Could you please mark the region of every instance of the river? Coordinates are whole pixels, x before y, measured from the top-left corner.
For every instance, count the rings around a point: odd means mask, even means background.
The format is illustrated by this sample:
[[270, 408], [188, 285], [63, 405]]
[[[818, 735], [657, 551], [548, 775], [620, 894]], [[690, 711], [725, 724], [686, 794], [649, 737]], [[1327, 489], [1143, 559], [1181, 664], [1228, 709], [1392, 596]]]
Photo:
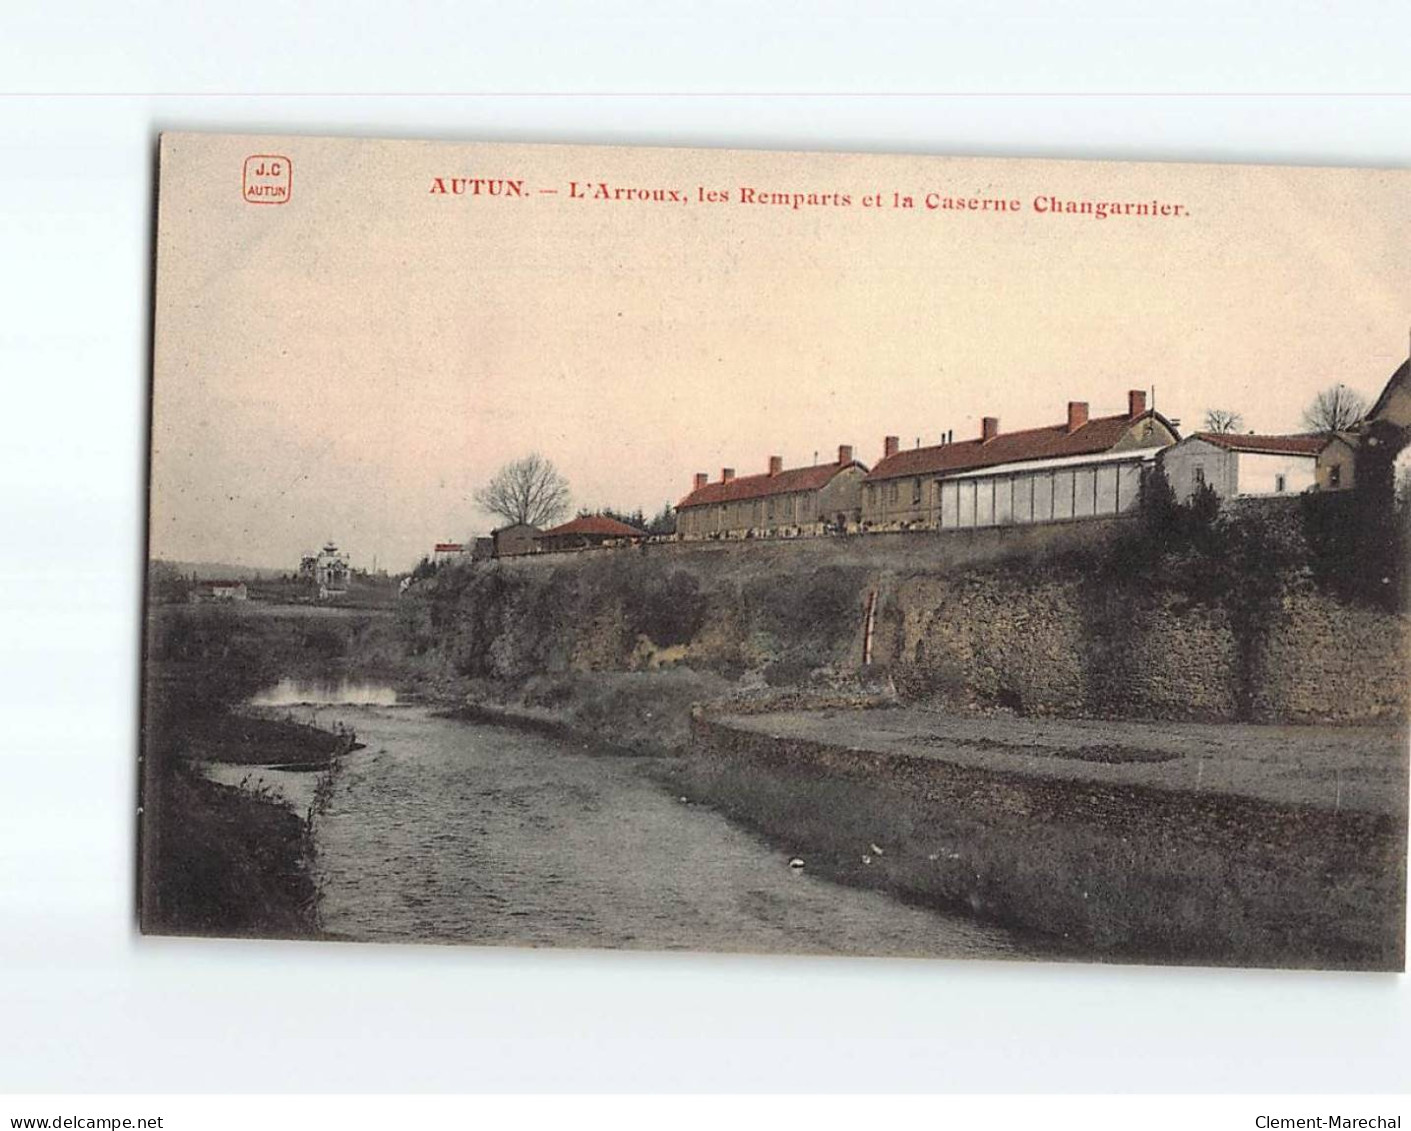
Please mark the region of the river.
[[[441, 718], [423, 706], [397, 705], [390, 689], [361, 685], [309, 687], [286, 682], [256, 700], [325, 725], [340, 722], [353, 728], [364, 747], [345, 757], [326, 809], [314, 819], [322, 926], [342, 938], [391, 941], [429, 940], [531, 946], [610, 947], [720, 951], [995, 957], [1019, 954], [1021, 944], [1006, 931], [900, 903], [883, 894], [838, 885], [789, 866], [790, 858], [707, 807], [682, 803], [648, 775], [651, 759], [602, 753], [559, 738], [514, 729]], [[216, 765], [209, 770], [218, 781], [266, 783], [303, 812], [312, 798], [316, 774]]]

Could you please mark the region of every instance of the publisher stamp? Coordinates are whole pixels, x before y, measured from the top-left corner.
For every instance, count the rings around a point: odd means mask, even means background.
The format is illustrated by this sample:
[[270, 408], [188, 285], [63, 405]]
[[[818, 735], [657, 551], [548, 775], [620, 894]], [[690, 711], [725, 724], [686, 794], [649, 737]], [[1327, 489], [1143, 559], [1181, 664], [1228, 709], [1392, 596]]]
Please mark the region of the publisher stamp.
[[247, 203], [258, 204], [283, 204], [289, 201], [292, 189], [292, 163], [288, 157], [280, 155], [256, 154], [247, 157], [244, 162], [242, 184], [242, 194]]

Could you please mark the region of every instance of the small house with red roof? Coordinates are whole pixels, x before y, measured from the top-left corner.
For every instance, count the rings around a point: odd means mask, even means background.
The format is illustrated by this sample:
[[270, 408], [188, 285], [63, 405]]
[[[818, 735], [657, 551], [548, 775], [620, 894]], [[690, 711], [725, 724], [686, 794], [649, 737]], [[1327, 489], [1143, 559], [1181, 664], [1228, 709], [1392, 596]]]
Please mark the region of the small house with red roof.
[[1331, 442], [1327, 433], [1274, 435], [1199, 432], [1190, 435], [1162, 453], [1161, 465], [1178, 501], [1187, 502], [1204, 483], [1222, 499], [1299, 494], [1316, 486], [1319, 455]]
[[854, 459], [852, 445], [840, 445], [836, 462], [786, 469], [781, 456], [770, 456], [766, 473], [737, 477], [733, 468], [724, 468], [719, 479], [711, 482], [706, 473], [696, 473], [691, 491], [677, 506], [677, 534], [684, 539], [729, 538], [822, 532], [826, 528], [842, 529], [860, 522], [860, 487], [867, 470], [866, 466]]
[[570, 521], [543, 531], [538, 537], [539, 550], [546, 552], [578, 550], [645, 537], [645, 531], [600, 514], [582, 515]]
[[865, 478], [862, 495], [863, 523], [869, 528], [957, 529], [1027, 524], [1120, 515], [1138, 506], [1142, 477], [1154, 463], [1158, 452], [1180, 439], [1174, 425], [1147, 406], [1144, 391], [1131, 390], [1126, 413], [1090, 419], [1087, 402], [1069, 402], [1066, 421], [1054, 425], [1006, 433], [1000, 431], [998, 418], [984, 417], [979, 437], [901, 451], [895, 435], [884, 438], [884, 455]]

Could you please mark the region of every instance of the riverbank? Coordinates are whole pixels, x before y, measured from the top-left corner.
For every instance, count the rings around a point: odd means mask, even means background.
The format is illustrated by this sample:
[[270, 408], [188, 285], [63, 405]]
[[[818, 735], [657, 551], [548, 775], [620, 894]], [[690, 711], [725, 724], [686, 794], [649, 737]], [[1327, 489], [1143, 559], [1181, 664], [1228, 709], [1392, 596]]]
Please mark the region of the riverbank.
[[[269, 793], [255, 788], [223, 785], [205, 779], [193, 765], [169, 765], [148, 792], [144, 897], [141, 909], [141, 928], [148, 933], [303, 938], [318, 936], [317, 889], [311, 873], [312, 852], [307, 821]], [[154, 825], [153, 811], [163, 815]]]
[[[926, 722], [893, 710], [808, 718], [793, 714], [698, 720], [691, 754], [671, 767], [671, 789], [722, 808], [731, 819], [791, 846], [823, 874], [942, 909], [964, 909], [983, 920], [1052, 938], [1090, 959], [1393, 970], [1404, 968], [1406, 810], [1404, 768], [1400, 788], [1352, 809], [1329, 795], [1326, 805], [1262, 798], [1217, 779], [1197, 789], [1161, 785], [1151, 772], [1170, 765], [1171, 727], [1152, 728], [1144, 737], [1126, 723], [1123, 764], [964, 747], [954, 734], [956, 720], [931, 719], [940, 741], [922, 745], [917, 731]], [[1340, 742], [1344, 756], [1355, 754], [1345, 732], [1311, 728], [1300, 737], [1286, 730], [1262, 740], [1314, 748]], [[1400, 762], [1397, 736], [1383, 735], [1377, 749], [1395, 766]], [[1272, 774], [1263, 791], [1288, 793], [1288, 781]], [[1047, 774], [1021, 760], [1068, 763]], [[1314, 773], [1309, 794], [1323, 792]]]
[[313, 810], [299, 814], [272, 791], [246, 780], [238, 785], [210, 781], [203, 769], [212, 763], [244, 767], [278, 765], [327, 773], [354, 744], [352, 733], [306, 725], [276, 712], [244, 709], [242, 699], [260, 686], [279, 657], [267, 647], [271, 626], [219, 610], [158, 610], [149, 621], [147, 682], [144, 688], [141, 839], [139, 911], [142, 930], [157, 933], [309, 938], [319, 935], [318, 890], [313, 874]]
[[[258, 712], [232, 710], [165, 720], [159, 728], [160, 741], [150, 744], [144, 786], [144, 851], [141, 920], [144, 930], [161, 933], [309, 938], [321, 934], [318, 913], [319, 890], [312, 874], [316, 849], [313, 828], [320, 799], [326, 798], [340, 757], [358, 747], [353, 733], [342, 726], [329, 730]], [[319, 772], [313, 802], [303, 814], [247, 771], [237, 785], [212, 781], [206, 770], [213, 765]]]
[[463, 720], [512, 726], [572, 740], [610, 747], [618, 752], [669, 757], [690, 743], [691, 712], [698, 703], [717, 700], [730, 693], [733, 685], [719, 677], [682, 668], [654, 672], [589, 672], [531, 679], [521, 684], [477, 680], [457, 687], [418, 685], [419, 699]]
[[[849, 705], [837, 690], [829, 703], [788, 694], [761, 694], [693, 713], [687, 724], [642, 710], [628, 750], [655, 755], [643, 770], [674, 798], [712, 808], [820, 876], [945, 913], [959, 913], [1017, 931], [1059, 954], [1104, 961], [1398, 970], [1404, 967], [1406, 796], [1405, 735], [1399, 728], [1279, 727], [1038, 720], [1002, 713], [961, 716], [898, 707]], [[597, 716], [566, 683], [560, 683], [555, 707], [527, 706], [505, 687], [494, 704], [461, 705], [453, 715], [622, 749], [613, 726], [583, 726]], [[652, 745], [641, 726], [657, 721], [666, 741]], [[596, 701], [613, 679], [602, 674], [588, 697]]]
[[340, 730], [328, 730], [288, 718], [267, 709], [245, 708], [226, 711], [218, 715], [190, 717], [180, 725], [180, 758], [188, 762], [217, 762], [234, 765], [274, 766], [310, 770], [325, 769], [335, 758], [350, 751], [356, 745], [353, 736]]

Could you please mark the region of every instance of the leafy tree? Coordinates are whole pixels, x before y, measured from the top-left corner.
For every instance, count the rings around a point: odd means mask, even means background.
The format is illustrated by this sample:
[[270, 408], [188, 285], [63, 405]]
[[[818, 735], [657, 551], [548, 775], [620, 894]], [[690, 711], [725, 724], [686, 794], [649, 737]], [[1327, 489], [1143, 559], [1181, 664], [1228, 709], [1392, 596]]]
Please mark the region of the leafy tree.
[[667, 535], [676, 533], [676, 510], [670, 503], [666, 503], [660, 511], [656, 513], [646, 525], [647, 533], [654, 535]]
[[181, 603], [186, 601], [192, 585], [171, 563], [158, 560], [149, 563], [148, 572], [148, 591], [151, 601], [156, 604]]
[[1184, 528], [1182, 534], [1188, 542], [1204, 552], [1212, 552], [1215, 545], [1221, 513], [1221, 498], [1210, 483], [1201, 483], [1196, 488], [1189, 500], [1181, 510], [1181, 519]]
[[1141, 481], [1138, 526], [1113, 542], [1105, 561], [1110, 578], [1122, 584], [1138, 581], [1150, 584], [1169, 583], [1181, 587], [1201, 584], [1190, 571], [1192, 552], [1198, 557], [1210, 553], [1218, 540], [1221, 512], [1219, 497], [1208, 484], [1202, 485], [1186, 504], [1179, 503], [1170, 482], [1160, 468], [1153, 468]]
[[1143, 528], [1142, 540], [1156, 547], [1162, 547], [1179, 525], [1180, 510], [1174, 491], [1163, 469], [1158, 465], [1143, 476], [1140, 483], [1139, 510]]
[[1344, 430], [1362, 420], [1368, 411], [1369, 405], [1363, 396], [1340, 383], [1320, 391], [1305, 409], [1303, 415], [1303, 423], [1310, 432], [1330, 432]]
[[1202, 429], [1206, 432], [1224, 434], [1239, 432], [1243, 427], [1243, 416], [1235, 411], [1216, 408], [1206, 410]]
[[568, 483], [551, 462], [536, 452], [500, 468], [488, 483], [474, 492], [474, 501], [482, 509], [503, 519], [508, 525], [523, 524], [542, 526], [556, 522], [568, 511], [570, 498]]

